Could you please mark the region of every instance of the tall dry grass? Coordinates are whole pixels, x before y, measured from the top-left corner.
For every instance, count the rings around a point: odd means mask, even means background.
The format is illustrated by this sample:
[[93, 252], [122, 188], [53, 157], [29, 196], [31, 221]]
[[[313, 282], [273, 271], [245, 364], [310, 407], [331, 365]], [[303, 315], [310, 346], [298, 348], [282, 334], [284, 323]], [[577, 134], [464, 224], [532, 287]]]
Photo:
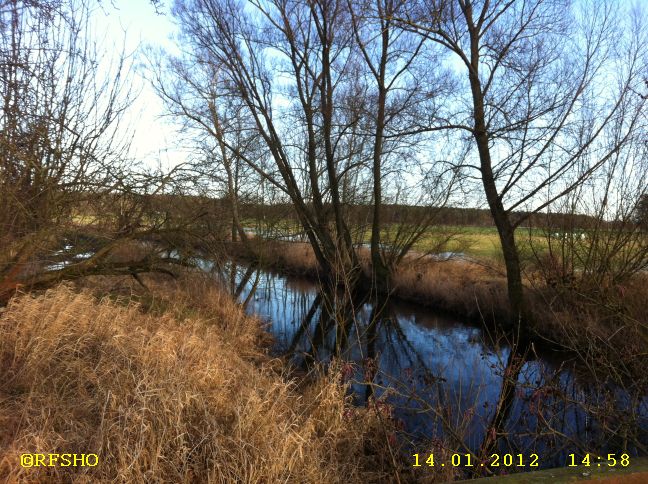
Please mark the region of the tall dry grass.
[[[506, 280], [502, 273], [471, 261], [454, 259], [445, 261], [438, 261], [413, 255], [402, 262], [393, 275], [393, 295], [403, 300], [451, 312], [463, 317], [492, 320], [505, 320], [510, 317], [506, 289]], [[319, 268], [311, 247], [304, 243], [264, 241], [254, 246], [254, 255], [263, 267], [278, 270], [283, 273], [313, 277], [317, 277]], [[358, 254], [364, 271], [369, 275], [370, 259], [368, 249], [359, 249]]]
[[[385, 449], [385, 426], [372, 411], [347, 411], [346, 390], [335, 373], [312, 382], [305, 391], [297, 391], [295, 383], [286, 379], [283, 365], [264, 356], [258, 345], [261, 332], [258, 321], [247, 317], [231, 299], [205, 284], [194, 284], [188, 291], [166, 286], [145, 313], [131, 298], [117, 300], [97, 299], [90, 291], [61, 286], [38, 296], [24, 295], [15, 298], [0, 316], [0, 479], [10, 482], [296, 482], [305, 483], [386, 481], [395, 472]], [[100, 463], [95, 467], [20, 467], [19, 456], [23, 453], [96, 453]]]
[[291, 274], [314, 277], [317, 277], [320, 269], [311, 245], [307, 243], [293, 242], [286, 242], [267, 240], [262, 240], [256, 239], [252, 246], [254, 256], [262, 266], [282, 271]]
[[479, 264], [463, 260], [434, 261], [410, 259], [401, 264], [393, 275], [394, 294], [407, 301], [443, 309], [458, 315], [472, 318], [496, 321], [510, 319], [505, 278], [491, 270]]

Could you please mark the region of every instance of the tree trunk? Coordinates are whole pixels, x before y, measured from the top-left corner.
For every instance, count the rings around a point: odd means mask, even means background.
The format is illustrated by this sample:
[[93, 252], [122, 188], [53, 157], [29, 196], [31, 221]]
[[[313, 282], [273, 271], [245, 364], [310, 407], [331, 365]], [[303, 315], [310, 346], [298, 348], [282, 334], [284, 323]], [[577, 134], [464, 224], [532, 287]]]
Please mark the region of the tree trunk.
[[385, 127], [385, 118], [387, 91], [385, 84], [385, 75], [387, 60], [387, 53], [389, 37], [389, 29], [385, 26], [382, 30], [382, 48], [377, 81], [378, 85], [378, 108], [376, 120], [376, 128], [374, 140], [373, 167], [373, 213], [371, 242], [372, 282], [376, 287], [377, 292], [388, 292], [390, 288], [390, 271], [386, 264], [381, 252], [381, 236], [380, 232], [382, 224], [381, 216], [382, 202], [382, 172], [381, 168], [382, 162], [383, 138]]
[[514, 234], [514, 227], [509, 218], [509, 214], [505, 209], [497, 189], [492, 167], [492, 161], [489, 146], [488, 128], [486, 124], [484, 101], [484, 97], [479, 76], [479, 33], [473, 25], [470, 11], [466, 12], [471, 38], [471, 55], [469, 73], [474, 113], [474, 136], [478, 149], [482, 182], [491, 214], [495, 223], [501, 244], [506, 269], [508, 298], [513, 321], [518, 324], [527, 318], [528, 314], [525, 305], [519, 257]]

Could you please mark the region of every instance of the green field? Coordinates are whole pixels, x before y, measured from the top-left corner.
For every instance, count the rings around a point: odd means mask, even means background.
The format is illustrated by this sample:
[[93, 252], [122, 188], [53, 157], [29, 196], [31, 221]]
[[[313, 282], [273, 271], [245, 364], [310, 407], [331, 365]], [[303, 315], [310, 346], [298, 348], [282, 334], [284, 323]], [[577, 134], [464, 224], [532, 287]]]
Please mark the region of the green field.
[[[462, 253], [475, 258], [497, 260], [501, 259], [501, 247], [496, 227], [456, 226], [443, 226], [432, 226], [413, 247], [416, 252], [453, 252]], [[547, 241], [541, 230], [535, 229], [519, 228], [516, 233], [518, 245], [523, 251], [531, 242], [536, 250], [541, 250], [547, 246]], [[287, 235], [301, 232], [301, 227], [293, 221], [282, 219], [272, 223], [273, 233], [280, 235]], [[366, 243], [370, 243], [370, 232], [368, 228], [358, 229], [354, 239]], [[382, 230], [382, 239], [386, 243], [393, 239], [398, 227], [390, 226]], [[249, 219], [244, 221], [243, 225], [247, 227], [258, 227], [258, 221]]]
[[[476, 258], [498, 260], [501, 256], [501, 246], [496, 227], [467, 227], [435, 226], [430, 229], [415, 246], [416, 251], [433, 251], [442, 240], [449, 239], [444, 251], [460, 252]], [[543, 250], [547, 245], [546, 236], [539, 230], [535, 229], [531, 231], [525, 228], [521, 228], [516, 231], [516, 239], [519, 247], [523, 250], [531, 245], [537, 250]]]

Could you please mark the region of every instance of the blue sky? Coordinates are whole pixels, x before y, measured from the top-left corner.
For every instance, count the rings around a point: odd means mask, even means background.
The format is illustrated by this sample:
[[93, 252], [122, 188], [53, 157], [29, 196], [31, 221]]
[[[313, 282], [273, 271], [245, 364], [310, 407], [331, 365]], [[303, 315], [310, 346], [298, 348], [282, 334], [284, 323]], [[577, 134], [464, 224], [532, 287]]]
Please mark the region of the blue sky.
[[[118, 54], [125, 40], [126, 51], [135, 52], [136, 64], [142, 63], [145, 45], [177, 50], [173, 37], [176, 30], [172, 18], [168, 13], [168, 6], [172, 0], [165, 0], [164, 15], [157, 14], [150, 0], [110, 0], [103, 2], [103, 6], [95, 11], [97, 33], [105, 32], [105, 47], [107, 55]], [[180, 145], [182, 138], [179, 134], [173, 119], [165, 118], [163, 104], [150, 84], [144, 77], [142, 73], [136, 70], [133, 74], [134, 78], [134, 88], [138, 93], [124, 128], [134, 130], [131, 156], [149, 166], [154, 166], [160, 163], [165, 167], [173, 166], [184, 161], [186, 156]], [[616, 0], [623, 6], [647, 7], [648, 0]], [[588, 0], [595, 2], [599, 0]]]

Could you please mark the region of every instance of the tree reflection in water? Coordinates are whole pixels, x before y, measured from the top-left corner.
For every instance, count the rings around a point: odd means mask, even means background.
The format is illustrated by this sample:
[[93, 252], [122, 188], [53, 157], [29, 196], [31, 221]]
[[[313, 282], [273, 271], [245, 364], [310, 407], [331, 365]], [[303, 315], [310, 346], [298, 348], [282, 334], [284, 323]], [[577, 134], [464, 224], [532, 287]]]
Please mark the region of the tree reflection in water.
[[[648, 399], [644, 396], [633, 399], [604, 385], [593, 387], [563, 355], [536, 351], [532, 345], [524, 348], [509, 344], [504, 336], [491, 335], [480, 326], [467, 324], [406, 304], [387, 301], [352, 300], [346, 293], [324, 294], [311, 282], [230, 264], [223, 268], [221, 275], [234, 295], [245, 303], [247, 311], [265, 320], [276, 341], [274, 351], [278, 354], [289, 355], [294, 365], [308, 371], [314, 363], [328, 363], [335, 357], [351, 364], [352, 373], [349, 377], [354, 401], [358, 406], [377, 400], [393, 406], [393, 416], [402, 423], [404, 443], [417, 452], [433, 441], [449, 442], [454, 450], [472, 454], [476, 463], [493, 453], [538, 454], [540, 466], [561, 466], [570, 452], [584, 452], [645, 454], [648, 430]], [[618, 431], [621, 424], [635, 432], [632, 436]], [[601, 408], [614, 409], [595, 419]]]

